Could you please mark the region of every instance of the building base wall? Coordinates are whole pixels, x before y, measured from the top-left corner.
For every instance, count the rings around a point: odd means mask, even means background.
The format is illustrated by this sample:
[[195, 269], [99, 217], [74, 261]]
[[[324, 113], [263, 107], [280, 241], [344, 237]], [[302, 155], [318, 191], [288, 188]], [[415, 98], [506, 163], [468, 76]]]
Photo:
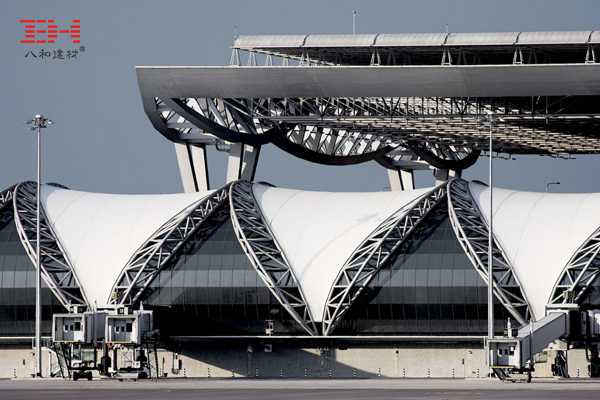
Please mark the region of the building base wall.
[[[333, 347], [295, 346], [283, 343], [264, 344], [216, 343], [187, 344], [180, 345], [178, 351], [158, 349], [159, 373], [168, 377], [213, 378], [398, 378], [485, 378], [488, 372], [485, 363], [485, 351], [480, 344], [442, 344], [424, 343], [368, 344], [340, 345]], [[28, 346], [0, 345], [0, 378], [28, 378], [35, 374], [35, 351]], [[573, 349], [568, 351], [568, 367], [571, 378], [587, 378], [589, 373], [584, 349]], [[546, 350], [545, 357], [539, 357], [533, 377], [552, 378], [551, 366], [555, 356], [555, 350]], [[52, 364], [56, 364], [56, 357], [44, 348], [43, 361], [43, 375], [47, 376]]]
[[[35, 376], [35, 350], [28, 346], [16, 345], [0, 345], [0, 378], [29, 378]], [[52, 358], [51, 354], [47, 349], [43, 349], [42, 352], [42, 376], [49, 376], [49, 371], [48, 366], [52, 363], [56, 363], [56, 357]]]

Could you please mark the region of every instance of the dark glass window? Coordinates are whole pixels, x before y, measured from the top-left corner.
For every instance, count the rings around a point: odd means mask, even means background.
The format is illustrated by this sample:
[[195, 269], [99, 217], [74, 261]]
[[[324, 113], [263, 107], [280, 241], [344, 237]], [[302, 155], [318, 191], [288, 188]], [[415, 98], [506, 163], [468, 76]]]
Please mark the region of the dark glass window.
[[586, 306], [585, 308], [595, 308], [600, 306], [600, 276], [597, 276], [588, 289], [587, 294], [582, 303], [582, 304]]
[[[484, 282], [468, 259], [459, 242], [450, 223], [446, 207], [442, 206], [434, 210], [399, 250], [388, 266], [380, 270], [363, 293], [355, 302], [336, 329], [334, 334], [389, 334], [404, 335], [408, 334], [431, 335], [485, 335], [487, 331], [487, 290]], [[501, 332], [504, 324], [510, 313], [498, 302], [495, 306], [495, 330]]]
[[182, 250], [177, 259], [159, 273], [141, 299], [143, 303], [153, 307], [155, 318], [154, 326], [166, 335], [232, 335], [265, 334], [267, 320], [274, 320], [274, 334], [281, 333], [305, 334], [305, 332], [281, 305], [264, 284], [245, 254], [236, 236], [227, 210], [222, 210], [213, 217], [199, 233]]
[[[19, 237], [11, 210], [4, 210], [4, 214], [0, 218], [0, 336], [33, 336], [35, 332], [35, 267], [29, 258]], [[52, 314], [66, 311], [42, 279], [42, 335], [51, 336]]]

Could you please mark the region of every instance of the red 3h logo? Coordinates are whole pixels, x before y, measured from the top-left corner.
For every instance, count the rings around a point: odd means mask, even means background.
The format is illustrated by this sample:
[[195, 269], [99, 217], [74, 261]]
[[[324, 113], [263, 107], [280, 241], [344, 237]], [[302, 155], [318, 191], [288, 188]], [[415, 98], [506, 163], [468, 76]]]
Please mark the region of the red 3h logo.
[[[58, 38], [58, 34], [70, 34], [70, 36], [73, 40], [73, 43], [80, 43], [80, 20], [72, 20], [73, 25], [70, 25], [70, 29], [59, 30], [57, 25], [54, 24], [54, 20], [20, 20], [20, 23], [25, 24], [25, 39], [20, 41], [23, 43], [54, 43], [56, 38]], [[36, 29], [36, 23], [40, 29]]]

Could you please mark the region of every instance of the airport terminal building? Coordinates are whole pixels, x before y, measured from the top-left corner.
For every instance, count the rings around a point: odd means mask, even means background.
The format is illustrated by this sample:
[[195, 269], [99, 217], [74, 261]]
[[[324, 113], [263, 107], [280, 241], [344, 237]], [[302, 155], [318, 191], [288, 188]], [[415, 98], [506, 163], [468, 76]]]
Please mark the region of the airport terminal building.
[[[56, 339], [55, 316], [75, 310], [131, 309], [152, 311], [153, 329], [161, 333], [156, 348], [156, 373], [192, 377], [485, 377], [488, 371], [486, 360], [489, 209], [490, 187], [483, 182], [462, 180], [461, 173], [484, 155], [495, 158], [529, 153], [558, 158], [599, 152], [600, 72], [595, 56], [600, 43], [600, 31], [451, 34], [241, 36], [235, 39], [230, 67], [137, 67], [144, 111], [155, 129], [174, 144], [185, 193], [162, 195], [117, 195], [82, 192], [49, 182], [41, 190], [43, 336]], [[514, 326], [556, 331], [535, 357], [537, 376], [550, 376], [561, 365], [571, 376], [587, 374], [589, 365], [597, 365], [599, 332], [593, 325], [600, 302], [600, 194], [548, 194], [493, 188], [493, 277], [495, 334], [502, 338], [508, 321]], [[35, 327], [36, 226], [36, 183], [24, 181], [0, 192], [0, 345], [7, 361], [0, 368], [1, 376], [28, 376], [29, 344]], [[253, 181], [262, 146], [271, 144], [305, 161], [328, 165], [348, 165], [376, 161], [387, 171], [392, 191], [369, 193], [310, 192]], [[228, 152], [227, 183], [210, 187], [206, 150], [209, 145]], [[127, 357], [126, 345], [98, 337], [94, 348], [121, 360]], [[414, 188], [413, 172], [430, 169], [437, 179], [434, 187]], [[485, 126], [480, 117], [499, 115], [503, 121]], [[490, 130], [494, 131], [493, 150], [489, 152]], [[244, 53], [248, 54], [248, 66], [241, 66]]]

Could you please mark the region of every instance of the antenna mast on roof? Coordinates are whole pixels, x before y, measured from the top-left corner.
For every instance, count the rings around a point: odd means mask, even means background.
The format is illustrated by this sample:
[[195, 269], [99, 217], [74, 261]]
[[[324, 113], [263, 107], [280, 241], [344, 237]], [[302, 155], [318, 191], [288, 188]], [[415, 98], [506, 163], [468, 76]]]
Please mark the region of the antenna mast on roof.
[[353, 35], [356, 34], [356, 12], [357, 11], [353, 10]]
[[237, 38], [237, 26], [234, 26], [234, 42]]
[[446, 25], [446, 33], [447, 35], [449, 30], [448, 27], [448, 22]]

